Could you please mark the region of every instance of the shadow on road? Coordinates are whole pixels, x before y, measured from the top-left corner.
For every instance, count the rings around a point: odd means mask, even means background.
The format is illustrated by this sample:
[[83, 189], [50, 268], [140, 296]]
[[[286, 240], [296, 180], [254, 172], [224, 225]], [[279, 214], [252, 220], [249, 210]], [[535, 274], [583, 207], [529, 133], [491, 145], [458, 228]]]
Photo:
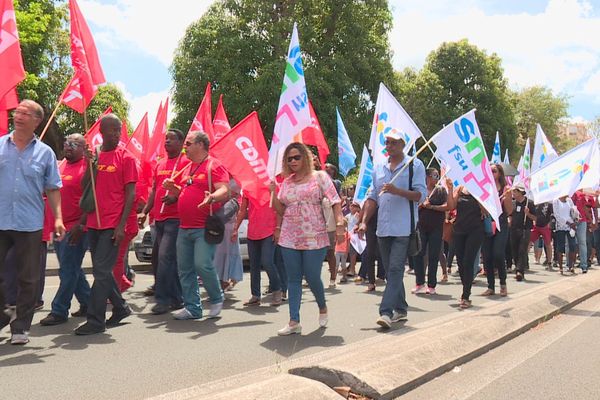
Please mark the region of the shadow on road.
[[326, 328], [319, 328], [307, 334], [283, 336], [273, 336], [260, 344], [261, 346], [286, 358], [290, 357], [299, 352], [305, 349], [315, 347], [321, 347], [325, 348], [330, 347], [339, 346], [344, 344], [344, 340], [342, 336], [325, 336]]

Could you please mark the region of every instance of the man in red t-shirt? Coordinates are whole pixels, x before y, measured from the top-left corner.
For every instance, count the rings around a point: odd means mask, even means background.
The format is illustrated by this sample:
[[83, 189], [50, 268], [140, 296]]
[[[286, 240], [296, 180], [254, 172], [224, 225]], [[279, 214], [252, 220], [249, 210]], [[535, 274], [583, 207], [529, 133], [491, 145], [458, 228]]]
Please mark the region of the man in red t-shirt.
[[[99, 225], [94, 211], [89, 214], [87, 220], [87, 224], [91, 255], [94, 280], [92, 287], [86, 323], [75, 330], [77, 335], [87, 335], [104, 332], [107, 326], [116, 326], [123, 319], [133, 313], [123, 299], [112, 273], [117, 257], [119, 245], [125, 237], [125, 226], [133, 206], [135, 198], [135, 186], [138, 176], [134, 157], [124, 149], [118, 146], [121, 133], [121, 121], [115, 114], [108, 114], [101, 119], [100, 126], [103, 142], [97, 162], [97, 172], [95, 182], [97, 201], [97, 209], [100, 219]], [[107, 299], [111, 302], [113, 309], [111, 318], [105, 319]]]
[[[218, 316], [222, 308], [223, 302], [223, 296], [220, 283], [213, 262], [216, 245], [207, 243], [204, 238], [206, 221], [211, 209], [214, 213], [220, 208], [222, 204], [214, 204], [226, 200], [229, 195], [228, 183], [230, 179], [228, 173], [219, 161], [209, 156], [208, 151], [210, 142], [206, 134], [199, 131], [188, 132], [185, 142], [186, 154], [191, 163], [183, 175], [183, 185], [179, 186], [173, 179], [166, 179], [163, 183], [164, 188], [175, 195], [180, 196], [177, 202], [180, 221], [180, 227], [176, 244], [179, 275], [185, 307], [174, 314], [175, 319], [197, 319], [202, 317], [202, 308], [197, 277], [199, 275], [208, 294], [211, 305], [208, 317], [213, 318]], [[209, 174], [212, 182], [209, 189]]]
[[167, 313], [171, 309], [181, 309], [183, 301], [181, 287], [178, 274], [176, 246], [180, 222], [177, 201], [179, 196], [163, 188], [163, 182], [189, 166], [190, 162], [182, 152], [185, 135], [179, 129], [171, 129], [166, 133], [165, 146], [167, 157], [159, 161], [153, 173], [153, 186], [147, 203], [138, 219], [139, 223], [144, 223], [147, 216], [152, 209], [155, 217], [155, 237], [152, 255], [153, 263], [156, 267], [154, 292], [156, 303], [151, 312], [156, 315]]
[[74, 294], [80, 304], [80, 310], [71, 315], [78, 316], [85, 316], [90, 295], [90, 287], [81, 266], [86, 251], [88, 247], [87, 235], [85, 229], [87, 214], [83, 213], [79, 206], [79, 202], [82, 195], [82, 180], [87, 168], [87, 162], [84, 156], [86, 142], [82, 134], [72, 134], [67, 137], [64, 146], [64, 153], [65, 159], [58, 165], [63, 185], [61, 189], [61, 205], [63, 212], [63, 221], [67, 232], [63, 241], [54, 241], [54, 247], [59, 263], [59, 270], [60, 284], [53, 301], [51, 313], [40, 321], [41, 325], [49, 326], [65, 323], [68, 318], [68, 312]]
[[586, 194], [583, 190], [579, 190], [573, 194], [572, 199], [579, 213], [580, 217], [576, 229], [576, 236], [578, 245], [580, 262], [579, 266], [582, 270], [582, 273], [587, 273], [588, 265], [588, 224], [591, 226], [595, 218], [595, 200], [593, 196]]

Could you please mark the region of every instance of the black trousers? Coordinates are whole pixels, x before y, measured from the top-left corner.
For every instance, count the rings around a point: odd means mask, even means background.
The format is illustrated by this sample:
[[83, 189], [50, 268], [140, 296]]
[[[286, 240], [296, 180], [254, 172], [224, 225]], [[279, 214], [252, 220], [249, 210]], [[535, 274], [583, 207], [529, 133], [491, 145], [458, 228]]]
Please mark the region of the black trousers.
[[517, 271], [524, 275], [525, 271], [528, 266], [528, 251], [530, 235], [530, 230], [516, 229], [510, 229], [510, 241], [513, 258], [516, 266]]
[[[42, 230], [31, 232], [24, 232], [8, 230], [4, 231], [0, 231], [0, 280], [2, 278], [6, 256], [9, 250], [13, 248], [15, 260], [17, 267], [17, 286], [16, 309], [17, 317], [11, 324], [11, 333], [21, 333], [30, 329], [33, 317], [35, 305], [40, 293], [40, 282], [41, 278], [40, 267], [40, 244], [42, 240]], [[6, 301], [2, 282], [0, 282], [0, 308], [3, 308]]]
[[483, 230], [476, 230], [466, 233], [462, 233], [454, 232], [453, 237], [453, 242], [463, 290], [461, 298], [465, 300], [469, 300], [471, 293], [472, 284], [474, 279], [474, 272], [473, 270], [476, 256], [483, 242], [484, 233]]
[[87, 322], [93, 325], [103, 327], [105, 326], [105, 317], [107, 305], [107, 298], [111, 302], [114, 311], [121, 311], [125, 306], [125, 302], [122, 297], [112, 272], [118, 255], [118, 246], [114, 245], [112, 238], [114, 231], [113, 229], [100, 230], [90, 229], [88, 233], [92, 263], [92, 268], [94, 280], [91, 290], [90, 300], [88, 306]]

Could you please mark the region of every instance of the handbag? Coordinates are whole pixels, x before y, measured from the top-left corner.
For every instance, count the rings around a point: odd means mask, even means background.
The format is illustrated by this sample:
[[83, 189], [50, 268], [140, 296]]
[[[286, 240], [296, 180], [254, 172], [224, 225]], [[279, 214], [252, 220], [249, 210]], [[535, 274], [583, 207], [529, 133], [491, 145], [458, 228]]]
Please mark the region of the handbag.
[[326, 225], [327, 232], [332, 232], [336, 231], [336, 222], [332, 207], [331, 201], [325, 195], [325, 190], [323, 189], [324, 183], [322, 180], [324, 177], [321, 172], [317, 172], [317, 181], [319, 185], [321, 196], [321, 205], [323, 212], [324, 218]]
[[[422, 248], [422, 244], [421, 240], [420, 233], [415, 227], [414, 214], [414, 201], [409, 201], [410, 214], [411, 226], [411, 231], [409, 237], [408, 255], [413, 257], [419, 255]], [[409, 190], [412, 190], [413, 170], [413, 165], [412, 161], [409, 165]]]
[[496, 233], [497, 228], [496, 227], [496, 223], [490, 215], [484, 217], [483, 221], [484, 227], [484, 231], [486, 235], [486, 236], [491, 237], [495, 235]]
[[[212, 203], [209, 204], [209, 215], [206, 219], [204, 233], [204, 238], [207, 244], [218, 244], [222, 242], [224, 237], [224, 232], [225, 228], [223, 220], [215, 213], [213, 215]], [[209, 192], [212, 193], [212, 160], [209, 160], [208, 169], [208, 184]]]

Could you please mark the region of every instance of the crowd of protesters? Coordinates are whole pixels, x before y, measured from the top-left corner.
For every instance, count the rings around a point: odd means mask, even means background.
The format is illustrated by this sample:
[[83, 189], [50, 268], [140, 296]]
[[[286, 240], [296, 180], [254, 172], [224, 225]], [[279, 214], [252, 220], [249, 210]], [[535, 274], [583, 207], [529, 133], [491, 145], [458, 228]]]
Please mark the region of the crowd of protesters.
[[[306, 146], [292, 142], [283, 153], [282, 174], [270, 186], [273, 204], [260, 206], [245, 196], [219, 160], [209, 155], [210, 138], [203, 132], [193, 131], [186, 136], [176, 128], [166, 132], [165, 156], [153, 167], [151, 193], [143, 193], [143, 167], [119, 143], [121, 121], [109, 113], [99, 121], [103, 142], [98, 149], [88, 149], [83, 135], [71, 134], [64, 142], [65, 159], [58, 163], [52, 150], [33, 134], [44, 115], [39, 104], [25, 99], [14, 112], [15, 131], [0, 139], [0, 182], [6, 195], [0, 196], [0, 303], [8, 308], [0, 313], [0, 329], [10, 324], [12, 344], [27, 344], [34, 311], [43, 307], [42, 297], [47, 248], [51, 234], [59, 264], [60, 284], [48, 315], [39, 322], [45, 326], [66, 323], [74, 296], [80, 306], [70, 316], [87, 318], [75, 331], [78, 336], [100, 333], [133, 314], [122, 294], [133, 285], [134, 276], [125, 265], [130, 241], [150, 217], [154, 232], [152, 261], [155, 284], [144, 292], [156, 300], [151, 312], [157, 315], [171, 313], [178, 320], [219, 317], [225, 293], [244, 277], [237, 230], [248, 219], [248, 253], [250, 261], [250, 293], [244, 307], [261, 306], [261, 269], [265, 270], [272, 307], [288, 301], [290, 322], [276, 332], [279, 336], [301, 333], [300, 314], [304, 281], [316, 299], [319, 327], [326, 327], [329, 317], [321, 271], [324, 260], [329, 264], [329, 289], [348, 282], [367, 283], [367, 291], [375, 291], [377, 282], [386, 282], [376, 323], [385, 329], [409, 317], [404, 280], [406, 264], [414, 269], [415, 283], [412, 294], [434, 296], [438, 293], [438, 264], [442, 266], [441, 282], [446, 282], [455, 256], [462, 287], [459, 308], [471, 308], [472, 283], [478, 274], [486, 275], [487, 287], [482, 296], [509, 295], [508, 275], [515, 266], [515, 280], [524, 281], [529, 269], [528, 255], [533, 243], [537, 263], [545, 250], [545, 269], [566, 273], [587, 272], [595, 258], [599, 265], [600, 231], [598, 227], [599, 192], [581, 190], [548, 203], [534, 205], [523, 185], [510, 185], [501, 164], [490, 165], [503, 210], [497, 224], [471, 193], [463, 186], [456, 187], [435, 168], [426, 168], [419, 159], [406, 156], [404, 138], [393, 131], [384, 136], [388, 162], [374, 167], [372, 188], [363, 204], [353, 202], [353, 188], [342, 188], [334, 165], [322, 166]], [[91, 252], [93, 281], [91, 288], [81, 267], [85, 251]], [[203, 310], [200, 286], [208, 293], [209, 312]], [[111, 304], [111, 317], [106, 318], [107, 304]]]

